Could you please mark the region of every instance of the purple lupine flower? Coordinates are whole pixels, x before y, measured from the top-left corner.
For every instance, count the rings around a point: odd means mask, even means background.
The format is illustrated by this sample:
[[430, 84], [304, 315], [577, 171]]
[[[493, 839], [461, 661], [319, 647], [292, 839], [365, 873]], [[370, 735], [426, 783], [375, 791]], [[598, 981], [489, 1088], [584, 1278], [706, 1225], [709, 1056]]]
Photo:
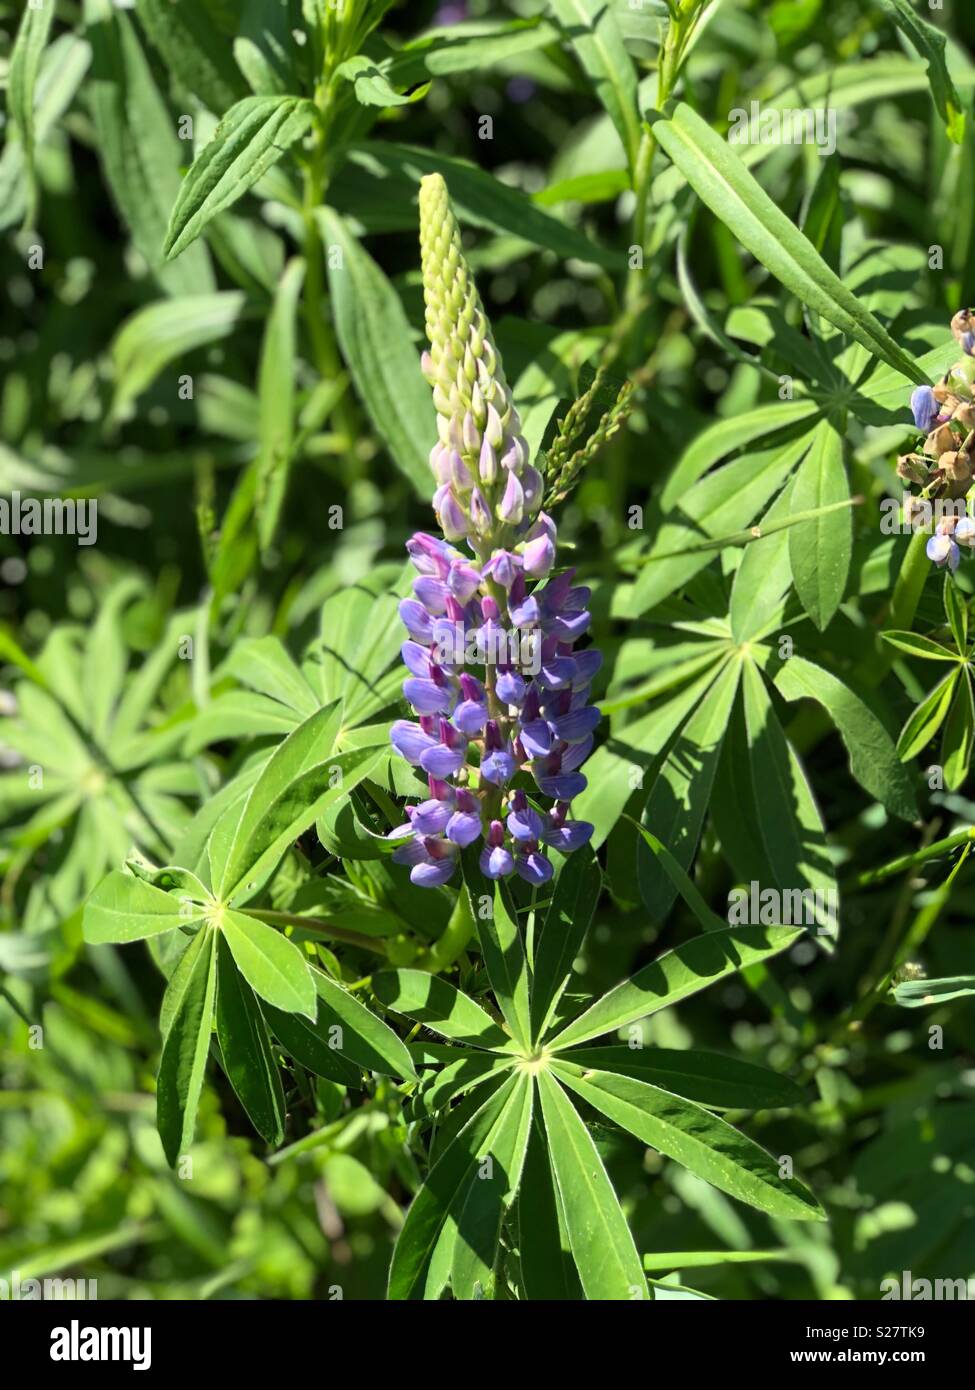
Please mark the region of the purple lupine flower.
[[932, 536], [928, 541], [926, 547], [926, 554], [937, 566], [943, 567], [947, 564], [949, 570], [954, 571], [958, 566], [960, 558], [959, 548], [951, 536], [940, 533]]
[[931, 386], [918, 386], [912, 393], [910, 403], [916, 427], [925, 434], [929, 433], [934, 426], [940, 412], [940, 407]]
[[[401, 651], [409, 676], [402, 688], [418, 719], [395, 721], [391, 734], [392, 745], [407, 761], [427, 772], [429, 797], [406, 809], [407, 822], [390, 833], [394, 861], [408, 866], [413, 883], [436, 887], [450, 879], [461, 850], [482, 840], [480, 868], [492, 880], [516, 874], [535, 887], [548, 882], [554, 872], [545, 847], [567, 853], [590, 841], [593, 826], [569, 820], [570, 802], [587, 784], [580, 768], [591, 748], [600, 713], [588, 703], [591, 682], [602, 661], [597, 651], [574, 651], [590, 625], [589, 588], [574, 583], [574, 569], [556, 573], [557, 528], [540, 508], [544, 484], [530, 454], [440, 177], [432, 174], [421, 182], [421, 234], [426, 320], [430, 346], [420, 365], [433, 390], [439, 433], [429, 458], [436, 485], [432, 504], [445, 539], [418, 532], [406, 545], [418, 576], [399, 610], [409, 636]], [[479, 671], [462, 669], [472, 658]]]

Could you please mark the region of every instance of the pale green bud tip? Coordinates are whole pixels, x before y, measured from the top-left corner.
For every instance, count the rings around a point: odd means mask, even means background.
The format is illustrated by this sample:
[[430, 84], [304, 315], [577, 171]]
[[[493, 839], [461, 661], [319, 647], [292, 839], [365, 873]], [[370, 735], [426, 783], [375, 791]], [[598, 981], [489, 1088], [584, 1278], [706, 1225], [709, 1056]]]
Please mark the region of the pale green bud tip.
[[499, 502], [506, 489], [506, 471], [520, 475], [528, 460], [528, 448], [520, 433], [521, 427], [485, 313], [464, 253], [460, 229], [450, 205], [447, 186], [441, 174], [430, 174], [421, 180], [419, 192], [420, 236], [426, 327], [431, 349], [421, 357], [422, 371], [433, 391], [441, 450], [435, 450], [432, 463], [439, 482], [438, 462], [444, 455], [457, 454], [470, 481], [455, 471], [450, 481], [465, 506], [475, 477], [485, 486], [488, 503]]

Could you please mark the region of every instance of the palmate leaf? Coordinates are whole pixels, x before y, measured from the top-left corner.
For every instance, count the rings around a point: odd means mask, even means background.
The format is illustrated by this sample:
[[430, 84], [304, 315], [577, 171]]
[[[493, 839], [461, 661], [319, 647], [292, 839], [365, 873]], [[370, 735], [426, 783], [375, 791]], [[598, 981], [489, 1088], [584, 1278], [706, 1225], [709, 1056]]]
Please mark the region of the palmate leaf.
[[787, 1219], [823, 1219], [825, 1215], [813, 1196], [796, 1179], [780, 1177], [778, 1163], [766, 1152], [723, 1120], [689, 1101], [635, 1078], [573, 1065], [567, 1058], [553, 1063], [553, 1071], [564, 1085], [629, 1132], [719, 1189], [772, 1216]]
[[972, 681], [969, 671], [966, 667], [961, 672], [945, 725], [942, 742], [941, 757], [946, 785], [949, 790], [956, 791], [962, 787], [968, 775], [975, 738], [975, 703], [973, 699]]
[[942, 725], [948, 713], [962, 670], [958, 667], [942, 679], [910, 715], [903, 728], [897, 742], [897, 750], [902, 761], [909, 761], [919, 754], [934, 737]]
[[927, 384], [926, 376], [818, 254], [811, 242], [801, 233], [761, 187], [727, 143], [687, 104], [679, 104], [670, 120], [652, 112], [649, 118], [658, 141], [701, 198], [729, 228], [748, 251], [805, 304], [873, 354], [915, 382]]
[[392, 1029], [368, 1010], [361, 1002], [320, 970], [312, 968], [311, 973], [318, 999], [316, 1025], [319, 1030], [338, 1030], [334, 1035], [340, 1052], [357, 1066], [386, 1075], [413, 1080], [417, 1079], [414, 1064], [407, 1047]]
[[[489, 883], [480, 872], [476, 844], [464, 851], [462, 858], [465, 886], [485, 967], [496, 999], [514, 1042], [522, 1050], [527, 1049], [531, 1039], [531, 1030], [528, 964], [511, 894], [500, 882], [495, 884], [492, 897]], [[486, 915], [476, 909], [480, 901], [491, 902], [491, 913]]]
[[553, 1176], [537, 1105], [523, 1171], [517, 1207], [517, 1220], [520, 1278], [525, 1297], [530, 1300], [578, 1301], [582, 1296], [582, 1290], [572, 1258], [558, 1191]]

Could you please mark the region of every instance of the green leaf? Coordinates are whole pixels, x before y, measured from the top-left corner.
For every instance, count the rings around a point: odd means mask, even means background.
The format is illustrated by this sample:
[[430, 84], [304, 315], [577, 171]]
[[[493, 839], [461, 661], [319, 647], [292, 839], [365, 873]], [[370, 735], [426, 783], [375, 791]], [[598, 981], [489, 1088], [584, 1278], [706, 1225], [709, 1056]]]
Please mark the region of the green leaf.
[[641, 139], [636, 72], [623, 40], [616, 18], [606, 0], [549, 0], [550, 7], [575, 51], [580, 63], [592, 82], [599, 100], [609, 115], [620, 137], [632, 172], [635, 168]]
[[531, 1039], [530, 1005], [528, 968], [524, 947], [511, 897], [499, 881], [494, 886], [493, 911], [488, 919], [474, 914], [478, 939], [487, 974], [499, 1006], [515, 1041], [522, 1049], [527, 1049]]
[[55, 0], [41, 0], [40, 4], [27, 4], [23, 11], [10, 57], [7, 78], [7, 107], [10, 118], [18, 131], [23, 148], [30, 192], [26, 220], [29, 226], [33, 223], [35, 212], [36, 187], [34, 175], [35, 121], [35, 97], [42, 56], [46, 47], [55, 10]]
[[900, 762], [897, 748], [883, 723], [861, 698], [828, 670], [801, 657], [793, 656], [784, 661], [774, 678], [775, 687], [787, 701], [809, 698], [817, 701], [826, 709], [846, 748], [853, 778], [893, 814], [907, 820], [914, 820], [918, 813], [913, 779]]
[[257, 1132], [270, 1144], [280, 1144], [284, 1136], [285, 1114], [285, 1097], [279, 1068], [273, 1055], [264, 1019], [254, 993], [241, 978], [225, 938], [220, 937], [217, 946], [217, 983], [216, 1028], [224, 1068], [236, 1094]]
[[962, 656], [967, 652], [969, 619], [968, 602], [961, 594], [950, 571], [945, 572], [943, 590], [943, 604], [951, 632], [959, 652]]
[[375, 996], [390, 1009], [422, 1023], [442, 1036], [469, 1046], [492, 1050], [511, 1051], [512, 1041], [499, 1025], [474, 1001], [441, 978], [415, 969], [399, 969], [374, 975], [372, 983]]
[[659, 863], [674, 889], [691, 911], [705, 931], [725, 929], [726, 922], [713, 913], [692, 881], [674, 856], [660, 840], [643, 826], [633, 822], [638, 832]]
[[[395, 1245], [390, 1266], [387, 1298], [393, 1302], [423, 1297], [431, 1257], [436, 1250], [451, 1207], [460, 1193], [465, 1191], [476, 1170], [477, 1156], [489, 1139], [519, 1079], [513, 1075], [477, 1109], [455, 1138], [442, 1152], [410, 1206]], [[452, 1253], [452, 1241], [448, 1241], [447, 1259]], [[449, 1261], [441, 1277], [445, 1281], [449, 1266]], [[437, 1288], [432, 1297], [440, 1296]]]
[[233, 204], [258, 182], [292, 145], [307, 134], [315, 120], [316, 110], [313, 101], [292, 96], [250, 96], [236, 103], [220, 121], [211, 139], [194, 161], [181, 187], [172, 212], [164, 244], [164, 251], [169, 259], [176, 257], [198, 237], [213, 217]]
[[254, 92], [259, 95], [283, 94], [296, 89], [300, 79], [296, 71], [296, 48], [292, 37], [291, 0], [245, 0], [233, 48], [235, 61]]
[[880, 633], [881, 638], [891, 645], [917, 658], [952, 662], [959, 659], [958, 654], [926, 637], [909, 631], [885, 630]]
[[301, 670], [292, 659], [280, 639], [272, 634], [261, 637], [245, 638], [235, 644], [225, 664], [226, 671], [254, 691], [278, 701], [297, 716], [303, 719], [312, 716], [320, 706], [315, 694]]
[[722, 1119], [693, 1103], [643, 1081], [605, 1071], [587, 1070], [559, 1060], [552, 1067], [557, 1077], [581, 1098], [650, 1147], [658, 1150], [713, 1186], [778, 1219], [825, 1219], [825, 1214], [810, 1192], [797, 1179], [780, 1177], [777, 1160]]
[[[842, 600], [846, 588], [852, 550], [852, 528], [849, 514], [832, 512], [794, 527], [789, 533], [789, 552], [792, 572], [797, 592], [805, 610], [821, 632], [828, 625]], [[849, 503], [849, 491], [843, 457], [843, 438], [830, 422], [823, 420], [816, 428], [808, 455], [798, 469], [792, 491], [791, 508], [794, 514]]]
[[205, 5], [198, 0], [136, 0], [137, 13], [151, 40], [162, 56], [168, 69], [183, 86], [218, 116], [245, 93], [246, 89], [232, 56], [225, 36], [214, 23]]
[[549, 45], [561, 38], [557, 27], [539, 17], [515, 19], [472, 21], [431, 30], [404, 44], [389, 61], [386, 70], [391, 79], [401, 86], [411, 86], [427, 77], [442, 76], [475, 70], [480, 72], [532, 50]]
[[371, 746], [340, 754], [332, 752], [338, 727], [338, 708], [333, 704], [317, 711], [302, 723], [277, 747], [242, 805], [231, 809], [215, 829], [210, 847], [215, 892], [227, 902], [252, 892], [263, 876], [272, 871], [289, 845], [305, 831], [327, 807], [347, 793], [370, 771], [383, 750]]
[[163, 1013], [167, 1021], [157, 1080], [157, 1126], [167, 1160], [172, 1167], [192, 1143], [197, 1111], [211, 1039], [215, 985], [214, 931], [207, 929], [198, 933], [188, 948], [172, 978], [163, 1005]]
[[112, 410], [116, 416], [149, 386], [166, 366], [199, 348], [230, 337], [238, 328], [245, 311], [245, 296], [236, 290], [196, 295], [155, 302], [133, 314], [122, 326], [111, 345], [115, 378], [115, 394]]
[[958, 791], [966, 781], [970, 766], [975, 735], [975, 705], [973, 701], [972, 683], [968, 669], [963, 669], [958, 680], [955, 693], [944, 728], [941, 755], [946, 787], [951, 791]]
[[186, 145], [177, 136], [173, 118], [156, 84], [153, 71], [128, 15], [114, 8], [109, 0], [85, 0], [86, 34], [92, 49], [92, 71], [85, 87], [95, 128], [95, 149], [102, 163], [110, 191], [136, 246], [162, 288], [170, 295], [183, 297], [212, 294], [215, 283], [206, 246], [198, 246], [178, 265], [167, 265], [161, 248], [169, 216], [181, 186], [180, 168], [186, 157]]
[[538, 1082], [552, 1173], [561, 1201], [569, 1243], [586, 1299], [605, 1301], [629, 1301], [650, 1298], [642, 1266], [618, 1200], [589, 1132], [558, 1082], [547, 1072], [539, 1073]]
[[329, 282], [338, 339], [358, 392], [376, 430], [386, 444], [395, 463], [423, 499], [430, 494], [429, 441], [436, 438], [436, 418], [431, 394], [419, 368], [419, 357], [412, 345], [412, 335], [401, 301], [382, 270], [354, 238], [343, 219], [325, 207], [316, 214], [326, 248]]
[[521, 1279], [526, 1297], [531, 1300], [579, 1301], [582, 1291], [571, 1255], [558, 1193], [554, 1181], [539, 1113], [536, 1106], [523, 1172], [517, 1207], [517, 1217]]
[[779, 890], [810, 888], [815, 894], [816, 919], [823, 936], [836, 934], [836, 917], [836, 884], [827, 853], [823, 823], [803, 769], [780, 724], [762, 678], [753, 660], [744, 663], [743, 683], [745, 718], [753, 787], [761, 812], [758, 829]]
[[[610, 738], [598, 748], [585, 765], [589, 786], [573, 803], [573, 816], [593, 823], [595, 828], [591, 844], [595, 850], [604, 842], [634, 793], [632, 783], [634, 766], [646, 772], [714, 681], [720, 668], [712, 654], [705, 674], [669, 699], [631, 723], [619, 726], [614, 722]], [[622, 700], [602, 703], [613, 709], [620, 707]]]
[[384, 108], [405, 105], [416, 99], [416, 94], [409, 96], [398, 93], [392, 85], [388, 77], [375, 62], [360, 53], [344, 61], [335, 70], [335, 76], [349, 82], [353, 89], [357, 100], [363, 105]]
[[330, 1034], [327, 1025], [311, 1021], [299, 1014], [283, 1012], [266, 1003], [262, 1010], [272, 1032], [287, 1053], [298, 1062], [316, 1075], [354, 1089], [362, 1089], [361, 1070], [349, 1062], [332, 1043], [334, 1035]]
[[316, 1015], [316, 992], [310, 969], [301, 951], [293, 943], [272, 927], [242, 913], [224, 908], [221, 924], [226, 940], [241, 973], [260, 997], [285, 1012], [299, 1013], [313, 1019]]
[[[679, 734], [649, 790], [641, 819], [669, 849], [682, 868], [687, 869], [693, 859], [710, 797], [721, 745], [735, 699], [741, 672], [741, 663], [733, 659], [726, 666]], [[655, 920], [660, 921], [672, 907], [678, 891], [656, 856], [637, 849], [637, 875], [641, 896]]]
[[888, 364], [916, 383], [927, 384], [926, 376], [818, 254], [813, 246], [772, 200], [725, 141], [689, 106], [680, 102], [669, 121], [653, 112], [649, 117], [657, 140], [705, 203], [750, 253], [806, 305]]
[[85, 940], [91, 944], [122, 943], [143, 939], [196, 923], [203, 918], [203, 908], [189, 915], [193, 905], [184, 906], [184, 900], [172, 894], [161, 890], [132, 875], [115, 870], [102, 879], [85, 904], [83, 926]]
[[818, 406], [814, 400], [802, 399], [763, 405], [716, 421], [693, 437], [670, 472], [661, 493], [661, 507], [668, 512], [682, 501], [684, 494], [718, 462], [757, 440], [774, 436], [782, 437], [801, 422], [818, 413]]
[[305, 268], [304, 260], [295, 257], [286, 267], [277, 290], [263, 339], [258, 377], [260, 417], [258, 465], [258, 531], [262, 548], [266, 550], [273, 540], [284, 501], [294, 443], [296, 384], [296, 357], [297, 315]]
[[453, 1248], [450, 1282], [454, 1298], [462, 1301], [493, 1297], [496, 1267], [501, 1253], [501, 1224], [506, 1210], [518, 1190], [531, 1127], [534, 1087], [531, 1077], [524, 1072], [519, 1075], [495, 1126], [476, 1156], [478, 1161], [463, 1202], [457, 1209], [457, 1233]]
[[[746, 454], [699, 479], [680, 500], [673, 516], [663, 519], [647, 555], [628, 606], [628, 615], [638, 617], [687, 583], [710, 562], [711, 554], [707, 551], [681, 553], [685, 547], [697, 544], [704, 537], [719, 537], [749, 525], [783, 484], [809, 448], [810, 435], [754, 454]], [[656, 560], [666, 554], [672, 558]]]
[[957, 998], [975, 996], [975, 975], [929, 979], [921, 979], [897, 982], [892, 988], [891, 992], [896, 1003], [904, 1007], [916, 1008], [946, 1003]]
[[[620, 267], [620, 254], [594, 241], [582, 231], [546, 212], [517, 188], [513, 188], [470, 161], [423, 148], [385, 141], [359, 141], [349, 149], [350, 164], [377, 180], [380, 194], [388, 183], [387, 197], [415, 200], [415, 188], [426, 174], [440, 173], [448, 183], [452, 207], [461, 223], [503, 234], [509, 234], [554, 253], [562, 259], [574, 258], [614, 269]], [[350, 200], [348, 211], [352, 218], [356, 215], [355, 203]]]
[[533, 1042], [542, 1036], [569, 980], [574, 962], [581, 950], [601, 892], [601, 875], [598, 863], [588, 846], [574, 851], [561, 870], [536, 936], [531, 997], [531, 1035]]
[[906, 36], [927, 65], [928, 78], [935, 106], [945, 126], [949, 139], [959, 145], [963, 143], [965, 128], [965, 113], [948, 71], [945, 59], [946, 37], [935, 26], [924, 21], [916, 12], [909, 0], [881, 0], [882, 5], [894, 23]]
[[564, 1054], [564, 1060], [580, 1067], [628, 1076], [664, 1089], [709, 1108], [754, 1110], [797, 1106], [803, 1102], [803, 1092], [789, 1078], [734, 1057], [708, 1051], [610, 1045], [576, 1049]]
[[944, 721], [952, 701], [956, 686], [961, 674], [961, 667], [957, 668], [946, 675], [912, 713], [906, 722], [897, 742], [897, 751], [903, 762], [914, 758], [934, 737]]
[[669, 951], [611, 990], [547, 1041], [547, 1050], [562, 1052], [567, 1048], [617, 1030], [628, 1024], [671, 1006], [722, 978], [765, 960], [785, 950], [805, 933], [800, 929], [777, 927], [736, 927], [693, 939]]
[[[330, 1039], [334, 1037], [339, 1051], [352, 1062], [365, 1069], [393, 1077], [416, 1080], [416, 1073], [412, 1059], [406, 1045], [388, 1025], [368, 1010], [360, 1001], [321, 971], [313, 968], [312, 975], [319, 999], [316, 1023], [319, 1030], [328, 1030]], [[337, 1025], [339, 1032], [331, 1032]]]

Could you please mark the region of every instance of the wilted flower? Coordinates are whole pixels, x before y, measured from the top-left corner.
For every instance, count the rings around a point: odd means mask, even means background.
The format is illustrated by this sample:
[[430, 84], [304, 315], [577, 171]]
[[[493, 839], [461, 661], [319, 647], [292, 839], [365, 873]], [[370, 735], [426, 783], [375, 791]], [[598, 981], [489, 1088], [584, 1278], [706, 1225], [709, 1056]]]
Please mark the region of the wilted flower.
[[[460, 850], [483, 838], [479, 866], [494, 880], [515, 872], [534, 886], [549, 880], [553, 871], [543, 846], [569, 853], [590, 840], [593, 826], [568, 820], [571, 799], [587, 786], [580, 768], [591, 748], [600, 713], [587, 703], [592, 679], [602, 662], [598, 652], [573, 650], [590, 626], [589, 589], [574, 585], [571, 569], [541, 582], [555, 566], [557, 531], [552, 519], [540, 511], [543, 480], [532, 464], [497, 349], [462, 249], [460, 233], [441, 176], [430, 175], [420, 185], [420, 232], [429, 349], [421, 360], [437, 408], [439, 441], [430, 457], [435, 480], [434, 508], [445, 539], [418, 532], [406, 546], [419, 575], [399, 611], [409, 636], [401, 651], [409, 674], [402, 688], [418, 719], [395, 721], [390, 740], [402, 757], [428, 774], [429, 799], [406, 808], [407, 822], [392, 832], [394, 861], [409, 865], [413, 882], [436, 887], [452, 876]], [[484, 679], [462, 667], [473, 651]], [[557, 803], [548, 809], [538, 804], [538, 791]], [[452, 544], [466, 540], [469, 555]]]

